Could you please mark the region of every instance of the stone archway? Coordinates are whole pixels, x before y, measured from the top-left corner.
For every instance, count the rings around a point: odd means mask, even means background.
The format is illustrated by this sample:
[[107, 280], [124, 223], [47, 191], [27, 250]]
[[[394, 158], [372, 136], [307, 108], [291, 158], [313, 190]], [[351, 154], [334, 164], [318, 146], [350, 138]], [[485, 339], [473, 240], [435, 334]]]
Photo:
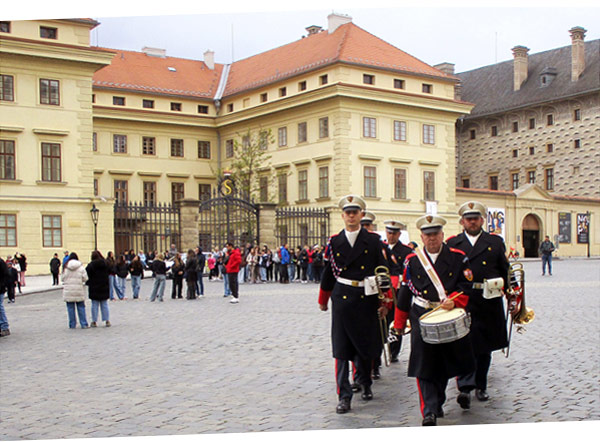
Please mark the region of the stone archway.
[[526, 215], [522, 223], [522, 234], [524, 253], [524, 257], [538, 257], [538, 248], [540, 243], [541, 229], [541, 220], [536, 215], [529, 213], [531, 214]]

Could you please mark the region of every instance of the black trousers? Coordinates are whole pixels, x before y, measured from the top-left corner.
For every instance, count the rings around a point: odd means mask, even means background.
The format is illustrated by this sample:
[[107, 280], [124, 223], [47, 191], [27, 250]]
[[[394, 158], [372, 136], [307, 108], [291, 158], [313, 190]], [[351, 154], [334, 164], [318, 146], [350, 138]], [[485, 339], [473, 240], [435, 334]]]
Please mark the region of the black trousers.
[[279, 264], [280, 278], [280, 282], [283, 283], [289, 282], [288, 265], [289, 264]]
[[57, 272], [52, 272], [53, 282], [52, 286], [53, 285], [59, 285], [59, 273]]
[[[351, 399], [353, 394], [349, 378], [350, 365], [349, 360], [335, 359], [335, 370], [338, 399]], [[355, 381], [362, 385], [372, 385], [372, 382], [370, 374], [372, 360], [357, 358], [353, 361], [356, 366], [356, 375]]]
[[[6, 285], [7, 296], [10, 302], [15, 301], [15, 284], [11, 282], [7, 284]], [[3, 296], [5, 295], [0, 295]]]
[[229, 286], [231, 293], [234, 298], [238, 298], [239, 296], [239, 287], [238, 276], [238, 272], [234, 272], [236, 273], [227, 273], [228, 280], [229, 282]]
[[476, 388], [483, 390], [487, 390], [487, 377], [491, 363], [491, 352], [487, 353], [479, 354], [475, 354], [476, 364], [476, 370], [466, 375], [457, 377], [457, 385], [460, 391], [468, 392]]
[[172, 287], [172, 291], [171, 295], [172, 299], [173, 299], [177, 298], [175, 297], [182, 298], [182, 293], [183, 281], [182, 277], [176, 277], [178, 278], [173, 278]]
[[428, 379], [417, 378], [417, 384], [418, 388], [421, 413], [423, 417], [431, 413], [439, 416], [441, 413], [443, 405], [446, 399], [445, 391], [449, 380], [445, 378]]

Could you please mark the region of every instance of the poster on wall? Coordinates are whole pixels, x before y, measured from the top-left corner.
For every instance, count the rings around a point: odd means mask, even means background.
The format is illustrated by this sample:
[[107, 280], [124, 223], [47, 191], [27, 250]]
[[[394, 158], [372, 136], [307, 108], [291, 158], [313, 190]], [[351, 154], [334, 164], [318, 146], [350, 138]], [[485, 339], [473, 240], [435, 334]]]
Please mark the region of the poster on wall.
[[589, 241], [589, 213], [584, 213], [582, 214], [577, 214], [577, 243], [582, 244], [587, 244]]
[[487, 230], [489, 233], [498, 235], [505, 239], [505, 208], [488, 208], [487, 219]]
[[571, 213], [567, 213], [559, 212], [558, 216], [559, 228], [558, 243], [571, 243]]

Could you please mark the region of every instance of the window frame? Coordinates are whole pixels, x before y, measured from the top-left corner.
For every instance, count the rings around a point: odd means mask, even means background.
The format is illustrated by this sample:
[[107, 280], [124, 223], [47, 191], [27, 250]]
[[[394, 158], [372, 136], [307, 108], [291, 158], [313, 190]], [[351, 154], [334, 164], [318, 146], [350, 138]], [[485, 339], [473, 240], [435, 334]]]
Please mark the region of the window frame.
[[199, 140], [197, 141], [198, 153], [198, 159], [211, 159], [211, 145], [210, 141], [204, 140]]
[[126, 104], [126, 97], [118, 96], [113, 96], [113, 105], [116, 106], [125, 106]]
[[[212, 188], [211, 184], [205, 183], [198, 183], [198, 197], [199, 201], [206, 201], [212, 198]], [[204, 192], [203, 190], [204, 187]]]
[[298, 197], [299, 201], [308, 201], [308, 169], [303, 169], [298, 171]]
[[581, 109], [579, 108], [573, 110], [573, 121], [581, 121]]
[[142, 136], [142, 155], [155, 156], [156, 156], [156, 137], [150, 136]]
[[370, 138], [374, 139], [377, 138], [377, 121], [375, 117], [371, 117], [363, 116], [362, 127], [362, 134], [363, 138]]
[[12, 29], [11, 22], [11, 21], [2, 20], [1, 22], [0, 20], [0, 32], [5, 33], [11, 33], [11, 27]]
[[[171, 200], [172, 204], [174, 204], [178, 201], [179, 201], [185, 198], [185, 183], [181, 182], [171, 182]], [[181, 194], [181, 198], [177, 199], [175, 197]]]
[[298, 82], [298, 90], [299, 92], [307, 90], [307, 81], [305, 80]]
[[488, 176], [488, 189], [491, 190], [499, 190], [498, 174], [494, 174]]
[[143, 99], [142, 102], [142, 107], [146, 109], [154, 109], [155, 107], [155, 100], [145, 99]]
[[259, 197], [261, 202], [267, 202], [268, 200], [268, 185], [269, 177], [265, 175], [261, 176], [259, 176]]
[[128, 197], [128, 180], [114, 179], [113, 182], [113, 194], [116, 206], [123, 206], [127, 205], [129, 200]]
[[97, 152], [97, 132], [93, 132], [92, 135], [92, 150], [93, 152]]
[[433, 94], [433, 84], [422, 83], [422, 93], [431, 94]]
[[329, 138], [329, 130], [328, 117], [323, 117], [319, 118], [319, 139]]
[[[45, 105], [60, 106], [60, 80], [56, 80], [45, 78], [39, 78], [39, 85], [40, 89], [39, 92], [40, 104]], [[54, 87], [56, 91], [53, 98], [52, 90]], [[45, 86], [45, 81], [47, 83]]]
[[[17, 229], [18, 228], [17, 221], [17, 214], [9, 212], [0, 212], [0, 247], [17, 247], [18, 242]], [[8, 219], [10, 216], [13, 220], [13, 225], [11, 226]], [[9, 243], [9, 239], [14, 239], [14, 243]], [[14, 232], [12, 237], [10, 236], [9, 232]]]
[[547, 114], [547, 126], [553, 126], [554, 124], [554, 118], [553, 114], [549, 113], [551, 114]]
[[287, 87], [284, 86], [284, 87], [279, 88], [279, 97], [283, 97], [287, 96]]
[[490, 129], [490, 135], [491, 137], [495, 137], [498, 136], [498, 126], [496, 125], [492, 125]]
[[435, 145], [435, 125], [425, 124], [423, 124], [422, 132], [423, 140], [423, 144], [434, 145]]
[[513, 121], [512, 126], [512, 132], [514, 133], [518, 133], [519, 129], [519, 122], [517, 121]]
[[394, 168], [394, 199], [401, 200], [407, 200], [407, 180], [408, 172], [406, 168]]
[[[13, 102], [15, 101], [15, 96], [14, 77], [13, 75], [5, 74], [0, 74], [0, 101]], [[7, 98], [7, 90], [8, 90], [10, 98]], [[10, 79], [10, 81], [6, 80]]]
[[182, 103], [180, 102], [170, 102], [170, 110], [176, 112], [182, 112]]
[[209, 114], [209, 106], [207, 105], [198, 105], [197, 108], [197, 112], [200, 114]]
[[[16, 141], [9, 139], [0, 139], [0, 180], [16, 180]], [[7, 147], [12, 147], [12, 152], [7, 152]], [[12, 171], [12, 175], [8, 172]]]
[[402, 120], [394, 120], [393, 123], [393, 137], [394, 141], [405, 142], [407, 141], [407, 122]]
[[127, 144], [127, 135], [121, 134], [113, 134], [113, 146], [112, 153], [115, 154], [127, 154], [128, 149]]
[[285, 173], [280, 173], [277, 175], [278, 179], [278, 204], [285, 204], [288, 202], [287, 187], [287, 181], [288, 175], [284, 172]]
[[377, 167], [370, 165], [364, 165], [363, 168], [363, 193], [365, 198], [377, 198]]
[[536, 126], [536, 119], [534, 118], [530, 118], [529, 121], [529, 128], [530, 130], [534, 130]]
[[[62, 147], [61, 143], [45, 142], [41, 142], [41, 167], [42, 165], [41, 181], [46, 182], [62, 182]], [[50, 147], [50, 154], [46, 155], [44, 151], [44, 147]], [[52, 151], [54, 147], [58, 147], [58, 155], [54, 155]], [[46, 166], [47, 162], [50, 162], [50, 167]]]
[[375, 75], [371, 74], [367, 74], [363, 73], [363, 84], [374, 85], [375, 85]]
[[307, 142], [307, 122], [300, 122], [297, 127], [298, 133], [298, 141], [297, 139], [298, 144], [305, 143]]
[[405, 88], [405, 80], [401, 79], [394, 79], [393, 84], [394, 88], [404, 90]]
[[527, 173], [527, 179], [528, 184], [535, 184], [536, 180], [536, 170], [528, 170]]
[[319, 198], [329, 198], [329, 166], [327, 165], [325, 166], [321, 166], [318, 168], [319, 178]]
[[[63, 234], [62, 230], [62, 215], [49, 215], [42, 214], [42, 248], [57, 248], [62, 247], [63, 242], [62, 239]], [[50, 233], [50, 245], [46, 241], [46, 233], [48, 230]], [[46, 219], [50, 220], [50, 227], [46, 226]], [[55, 225], [55, 221], [57, 218], [59, 221], [59, 225], [57, 228]], [[56, 234], [58, 231], [58, 238], [56, 238]]]
[[544, 184], [545, 190], [549, 191], [553, 191], [554, 189], [554, 169], [553, 167], [551, 168], [545, 168], [544, 171]]
[[319, 83], [320, 85], [324, 85], [328, 84], [328, 74], [324, 74], [324, 75], [319, 76]]
[[58, 38], [58, 28], [54, 27], [44, 26], [40, 26], [39, 28], [39, 32], [40, 38], [57, 40]]
[[170, 157], [175, 158], [184, 158], [185, 156], [184, 143], [184, 139], [175, 138], [171, 138], [170, 141]]
[[424, 201], [435, 201], [436, 193], [435, 189], [436, 181], [435, 171], [429, 170], [424, 170], [422, 175], [423, 181], [423, 197]]
[[518, 189], [519, 185], [519, 180], [520, 176], [519, 172], [512, 172], [511, 175], [511, 182], [512, 190], [514, 190]]
[[233, 158], [234, 154], [234, 141], [233, 139], [229, 139], [225, 141], [225, 154], [226, 158]]
[[282, 127], [278, 128], [278, 147], [286, 147], [287, 145], [287, 126]]
[[157, 203], [157, 181], [143, 181], [142, 189], [143, 193], [143, 200], [144, 206], [155, 207]]

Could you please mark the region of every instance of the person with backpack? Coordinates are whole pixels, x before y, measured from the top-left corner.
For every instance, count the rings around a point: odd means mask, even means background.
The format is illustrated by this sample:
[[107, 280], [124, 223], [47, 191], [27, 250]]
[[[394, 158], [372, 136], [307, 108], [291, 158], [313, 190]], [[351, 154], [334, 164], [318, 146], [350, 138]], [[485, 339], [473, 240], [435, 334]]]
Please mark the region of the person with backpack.
[[280, 276], [280, 283], [284, 284], [288, 284], [290, 281], [288, 269], [290, 262], [290, 255], [287, 244], [285, 244], [280, 247], [279, 252], [280, 264], [279, 262]]
[[552, 276], [552, 252], [555, 251], [555, 246], [550, 240], [549, 236], [546, 234], [545, 239], [539, 246], [539, 251], [541, 255], [542, 261], [542, 276], [546, 275], [545, 274], [546, 268], [547, 265], [549, 275]]

